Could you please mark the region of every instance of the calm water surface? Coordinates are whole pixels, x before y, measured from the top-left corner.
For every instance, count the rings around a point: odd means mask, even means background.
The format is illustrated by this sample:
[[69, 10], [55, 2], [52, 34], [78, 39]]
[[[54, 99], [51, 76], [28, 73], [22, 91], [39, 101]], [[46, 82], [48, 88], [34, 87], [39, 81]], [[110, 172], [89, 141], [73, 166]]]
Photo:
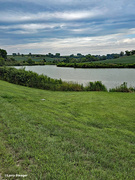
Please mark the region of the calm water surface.
[[[54, 65], [44, 65], [46, 66], [41, 65], [39, 66], [22, 66], [25, 67], [25, 70], [30, 70], [39, 74], [43, 74], [55, 79], [60, 79], [60, 78], [64, 81], [68, 81], [77, 82], [84, 85], [91, 81], [102, 81], [102, 82], [108, 89], [111, 88], [115, 87], [123, 83], [123, 82], [127, 82], [128, 86], [132, 86], [135, 87], [135, 69], [95, 69], [71, 68], [62, 67], [58, 67]], [[19, 66], [15, 68], [22, 68]]]

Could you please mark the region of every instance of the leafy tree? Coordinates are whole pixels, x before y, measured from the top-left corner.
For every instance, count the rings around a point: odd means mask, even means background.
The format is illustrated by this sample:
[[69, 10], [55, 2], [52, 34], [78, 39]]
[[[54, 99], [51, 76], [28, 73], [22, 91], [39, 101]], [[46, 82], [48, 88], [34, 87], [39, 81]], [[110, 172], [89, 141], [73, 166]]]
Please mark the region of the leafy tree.
[[48, 53], [48, 56], [53, 58], [55, 56], [51, 53]]
[[6, 50], [2, 49], [0, 49], [0, 57], [1, 57], [5, 59], [7, 58], [7, 54]]
[[74, 57], [74, 54], [71, 54], [70, 57]]
[[124, 52], [122, 50], [120, 53], [120, 56], [124, 56]]
[[27, 61], [28, 64], [30, 65], [35, 64], [35, 60], [34, 62], [30, 57]]
[[118, 54], [112, 54], [113, 58], [114, 59], [119, 58], [120, 55]]
[[87, 55], [86, 56], [86, 61], [91, 61], [89, 62], [94, 61], [100, 60], [99, 59], [99, 58], [93, 55], [89, 54]]
[[125, 52], [127, 56], [130, 56], [131, 52], [127, 50]]
[[56, 53], [55, 55], [56, 57], [60, 57], [60, 53]]
[[100, 58], [100, 60], [106, 60], [106, 56], [104, 55], [103, 54]]
[[135, 50], [132, 50], [131, 53], [133, 56], [135, 54]]

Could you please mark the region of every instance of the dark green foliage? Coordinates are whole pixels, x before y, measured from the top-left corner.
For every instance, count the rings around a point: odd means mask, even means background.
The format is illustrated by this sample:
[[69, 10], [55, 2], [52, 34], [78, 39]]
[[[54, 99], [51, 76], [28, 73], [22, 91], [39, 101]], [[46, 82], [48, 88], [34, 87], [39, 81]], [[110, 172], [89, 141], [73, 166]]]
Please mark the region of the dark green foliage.
[[35, 60], [34, 62], [30, 57], [27, 61], [28, 64], [31, 65], [35, 64]]
[[83, 87], [83, 85], [77, 83], [69, 82], [65, 82], [60, 79], [59, 80], [50, 78], [50, 77], [45, 76], [42, 74], [43, 75], [38, 75], [37, 73], [30, 71], [25, 71], [25, 69], [18, 69], [5, 67], [1, 67], [0, 70], [0, 79], [5, 80], [12, 83], [21, 85], [31, 87], [42, 89], [57, 91], [107, 91], [105, 86], [100, 82], [99, 81], [95, 82], [90, 82], [90, 83], [87, 87]]
[[97, 81], [95, 82], [89, 82], [89, 84], [86, 88], [87, 91], [107, 91], [107, 88], [101, 83], [103, 82]]
[[120, 56], [124, 56], [124, 52], [122, 50], [120, 53]]
[[87, 62], [92, 61], [96, 61], [100, 59], [96, 57], [91, 55], [92, 54], [88, 54], [87, 56], [86, 54], [86, 58]]
[[135, 50], [132, 50], [131, 53], [133, 56], [135, 54]]
[[56, 65], [59, 67], [67, 67], [82, 68], [135, 68], [135, 63], [133, 64], [119, 64], [105, 63], [60, 63]]
[[126, 55], [129, 56], [131, 55], [131, 52], [127, 50], [126, 52], [125, 50]]
[[135, 54], [135, 50], [130, 51], [126, 50], [125, 52], [127, 56], [134, 55]]
[[0, 49], [0, 57], [1, 57], [5, 59], [7, 58], [7, 54], [6, 50], [2, 49]]
[[83, 85], [78, 84], [76, 83], [72, 83], [64, 82], [60, 79], [61, 80], [53, 79], [52, 78], [42, 75], [38, 75], [37, 73], [30, 71], [25, 71], [25, 69], [18, 69], [5, 67], [1, 67], [0, 70], [0, 79], [5, 80], [12, 83], [21, 85], [31, 87], [42, 89], [58, 91], [83, 91], [84, 89]]
[[109, 92], [134, 92], [135, 90], [135, 88], [131, 87], [129, 88], [128, 89], [127, 84], [125, 81], [124, 83], [119, 86], [118, 86], [115, 88], [109, 89]]
[[[25, 69], [18, 69], [6, 67], [2, 66], [4, 67], [0, 67], [0, 79], [3, 80], [16, 84], [31, 87], [41, 89], [57, 91], [107, 91], [107, 88], [99, 81], [93, 82], [89, 82], [89, 84], [85, 87], [83, 87], [83, 85], [77, 83], [69, 82], [65, 82], [60, 79], [53, 79], [42, 74], [43, 75], [38, 75], [37, 73], [30, 71], [25, 71]], [[121, 86], [108, 90], [111, 92], [134, 92], [135, 90], [135, 88], [131, 87], [129, 88], [127, 87], [127, 83], [124, 82]]]
[[4, 58], [1, 58], [0, 56], [0, 66], [3, 66], [5, 63]]

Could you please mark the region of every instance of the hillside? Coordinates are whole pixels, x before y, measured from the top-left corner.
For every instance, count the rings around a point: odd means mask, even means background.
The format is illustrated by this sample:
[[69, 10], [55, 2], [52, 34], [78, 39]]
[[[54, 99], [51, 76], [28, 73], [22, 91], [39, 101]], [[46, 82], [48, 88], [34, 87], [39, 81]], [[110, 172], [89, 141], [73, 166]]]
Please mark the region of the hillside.
[[120, 64], [120, 63], [123, 64], [134, 64], [135, 62], [135, 55], [131, 55], [133, 56], [124, 56], [119, 58], [113, 59], [104, 60], [100, 61], [95, 61], [95, 63], [107, 63]]
[[[126, 179], [133, 180], [135, 176], [135, 121], [134, 122], [135, 113], [134, 109], [135, 105], [135, 93], [119, 93], [97, 92], [62, 92], [48, 91], [25, 87], [8, 83], [9, 82], [0, 81], [0, 175], [6, 176], [9, 175], [25, 175], [28, 176], [22, 179], [34, 180], [39, 179], [51, 180], [55, 179], [62, 180], [70, 179], [71, 180], [80, 179], [84, 180], [88, 179], [93, 180], [107, 179], [124, 180]], [[15, 179], [13, 176], [9, 179]]]

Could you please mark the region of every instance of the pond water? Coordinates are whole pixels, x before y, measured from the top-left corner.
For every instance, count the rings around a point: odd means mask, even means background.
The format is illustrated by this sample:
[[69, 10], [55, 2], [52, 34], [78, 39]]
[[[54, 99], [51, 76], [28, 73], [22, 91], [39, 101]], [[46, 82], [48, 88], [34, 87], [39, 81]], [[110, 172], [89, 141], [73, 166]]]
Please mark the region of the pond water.
[[[108, 89], [111, 88], [115, 87], [122, 84], [123, 82], [127, 82], [128, 87], [131, 86], [135, 87], [135, 69], [113, 69], [108, 68], [102, 69], [92, 69], [74, 68], [58, 67], [55, 65], [41, 65], [37, 66], [22, 66], [25, 67], [25, 70], [30, 70], [39, 74], [43, 74], [55, 79], [60, 79], [60, 78], [64, 81], [68, 81], [77, 82], [80, 84], [87, 85], [88, 82], [101, 81]], [[23, 67], [17, 66], [14, 68], [21, 68]]]

